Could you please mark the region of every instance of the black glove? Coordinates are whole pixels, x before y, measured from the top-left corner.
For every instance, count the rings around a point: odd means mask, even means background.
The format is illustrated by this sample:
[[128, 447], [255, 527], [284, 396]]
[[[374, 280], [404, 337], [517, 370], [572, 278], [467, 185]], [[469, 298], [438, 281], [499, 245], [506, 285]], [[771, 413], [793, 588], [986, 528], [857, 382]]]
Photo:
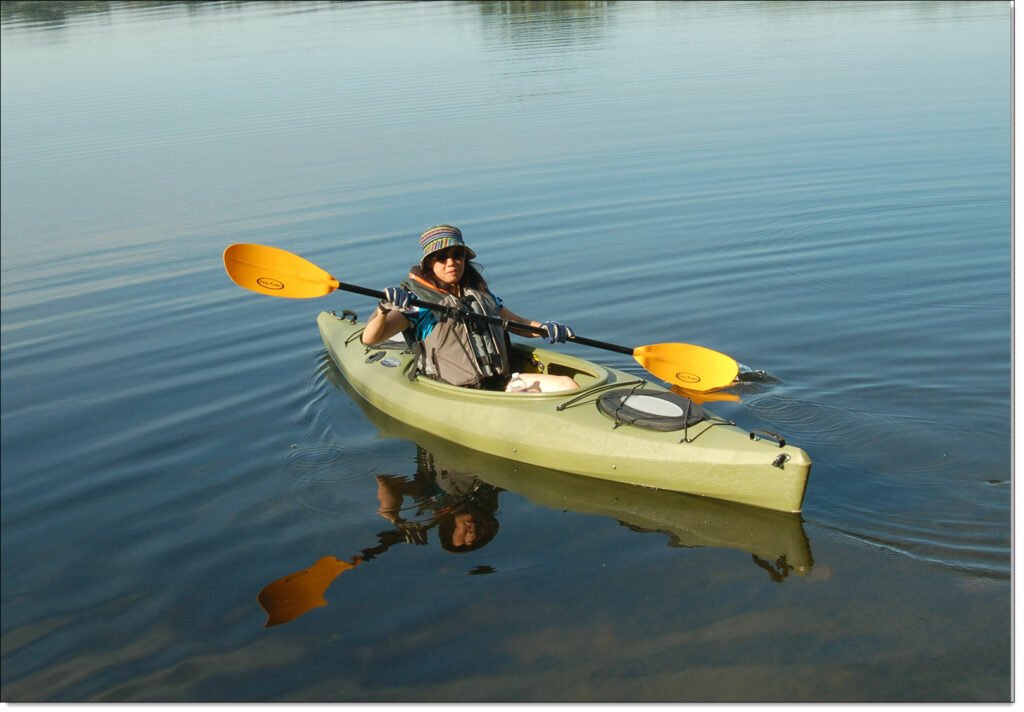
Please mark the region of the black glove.
[[564, 343], [569, 338], [574, 337], [574, 332], [570, 327], [555, 321], [548, 321], [541, 324], [542, 328], [546, 330], [547, 334], [546, 338], [551, 343]]
[[402, 521], [396, 525], [407, 543], [418, 545], [427, 545], [427, 532], [423, 525], [417, 522]]

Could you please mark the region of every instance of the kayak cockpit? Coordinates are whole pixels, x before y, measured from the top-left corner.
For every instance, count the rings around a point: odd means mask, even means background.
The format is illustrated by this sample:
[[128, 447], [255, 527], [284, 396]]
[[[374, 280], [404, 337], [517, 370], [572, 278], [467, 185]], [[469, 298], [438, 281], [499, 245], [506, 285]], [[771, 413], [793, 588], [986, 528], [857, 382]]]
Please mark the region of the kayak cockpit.
[[[547, 393], [506, 393], [502, 391], [481, 391], [452, 385], [426, 378], [415, 378], [414, 382], [429, 388], [436, 388], [458, 392], [517, 397], [561, 397], [568, 393], [575, 393], [608, 383], [611, 375], [607, 369], [595, 363], [566, 354], [539, 348], [523, 343], [512, 342], [509, 356], [512, 373], [542, 373], [571, 377], [579, 386], [579, 390]], [[389, 339], [369, 347], [364, 347], [367, 352], [399, 352], [410, 354], [409, 345], [401, 334], [397, 334]], [[332, 311], [331, 315], [340, 321], [347, 321], [349, 325], [356, 326], [358, 317], [354, 312], [346, 310], [340, 318]], [[346, 346], [358, 340], [363, 328], [358, 328], [349, 335], [345, 342]], [[403, 369], [407, 375], [415, 366], [411, 358]]]
[[[550, 392], [545, 393], [489, 391], [455, 386], [423, 377], [416, 378], [415, 382], [427, 389], [436, 389], [465, 397], [550, 399], [563, 399], [568, 395], [573, 395], [610, 382], [611, 374], [607, 369], [595, 363], [566, 354], [538, 348], [525, 344], [513, 343], [510, 358], [512, 371], [520, 373], [541, 373], [571, 377], [579, 386], [579, 390]], [[407, 368], [413, 368], [411, 361]]]
[[[537, 348], [524, 344], [514, 343], [510, 356], [512, 371], [522, 373], [542, 373], [571, 377], [579, 385], [581, 390], [606, 383], [610, 376], [608, 370], [598, 364], [565, 354]], [[564, 391], [558, 395], [565, 395]]]

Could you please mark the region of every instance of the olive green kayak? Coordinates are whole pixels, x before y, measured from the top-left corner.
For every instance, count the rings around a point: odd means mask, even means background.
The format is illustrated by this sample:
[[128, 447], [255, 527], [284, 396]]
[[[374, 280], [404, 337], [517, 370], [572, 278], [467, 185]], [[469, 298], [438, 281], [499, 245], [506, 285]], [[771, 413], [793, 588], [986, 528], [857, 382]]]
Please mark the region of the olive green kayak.
[[556, 393], [507, 393], [456, 387], [423, 377], [409, 378], [413, 356], [401, 341], [368, 348], [358, 339], [364, 326], [353, 313], [320, 312], [317, 321], [326, 349], [354, 391], [371, 405], [399, 421], [466, 448], [528, 464], [599, 479], [714, 498], [788, 512], [800, 512], [811, 464], [808, 454], [778, 438], [749, 433], [652, 382], [560, 352], [514, 342], [513, 371], [570, 375], [580, 386], [579, 390]]

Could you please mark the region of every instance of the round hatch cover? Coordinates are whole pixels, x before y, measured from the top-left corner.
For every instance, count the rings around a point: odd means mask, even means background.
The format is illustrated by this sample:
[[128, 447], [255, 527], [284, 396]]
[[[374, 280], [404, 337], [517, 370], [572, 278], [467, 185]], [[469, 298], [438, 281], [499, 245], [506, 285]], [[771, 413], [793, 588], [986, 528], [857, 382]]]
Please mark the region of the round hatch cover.
[[617, 421], [653, 430], [666, 431], [679, 430], [697, 423], [706, 418], [702, 408], [689, 399], [670, 392], [651, 390], [620, 389], [611, 391], [601, 396], [597, 404], [599, 411]]

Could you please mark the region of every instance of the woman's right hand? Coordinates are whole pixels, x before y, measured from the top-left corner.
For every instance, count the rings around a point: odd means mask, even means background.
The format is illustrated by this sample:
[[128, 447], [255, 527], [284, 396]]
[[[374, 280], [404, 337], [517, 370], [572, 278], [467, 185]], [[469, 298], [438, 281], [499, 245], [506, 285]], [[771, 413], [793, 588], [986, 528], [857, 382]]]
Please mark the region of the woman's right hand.
[[572, 339], [575, 335], [572, 329], [568, 326], [555, 321], [545, 321], [540, 326], [545, 329], [548, 341], [553, 344], [558, 343], [565, 343], [567, 339]]
[[412, 293], [402, 287], [397, 287], [394, 286], [383, 289], [384, 298], [381, 302], [385, 309], [407, 310], [411, 305], [413, 297]]

